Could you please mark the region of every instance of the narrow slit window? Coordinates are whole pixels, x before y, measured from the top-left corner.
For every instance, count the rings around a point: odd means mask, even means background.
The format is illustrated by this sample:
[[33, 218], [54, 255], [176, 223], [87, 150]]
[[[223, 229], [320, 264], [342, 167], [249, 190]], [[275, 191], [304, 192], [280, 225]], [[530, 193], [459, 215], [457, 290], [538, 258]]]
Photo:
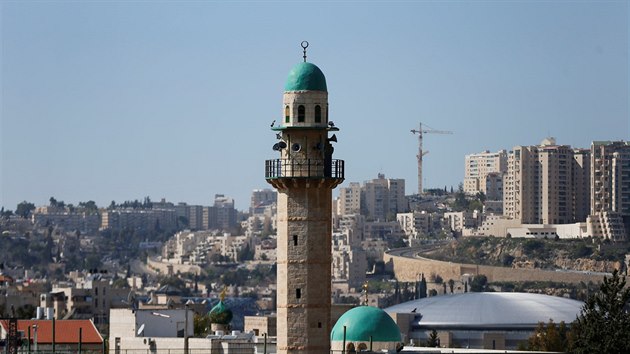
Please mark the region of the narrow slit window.
[[301, 290], [302, 289], [298, 288], [296, 290], [296, 297], [297, 299], [301, 298]]
[[286, 106], [285, 107], [285, 123], [289, 123], [290, 121], [290, 109], [288, 105]]
[[298, 108], [298, 122], [304, 122], [305, 120], [305, 108], [303, 105], [299, 105]]
[[298, 235], [293, 235], [293, 245], [296, 246], [298, 245]]
[[314, 119], [316, 123], [321, 123], [321, 107], [320, 105], [316, 105], [314, 111]]

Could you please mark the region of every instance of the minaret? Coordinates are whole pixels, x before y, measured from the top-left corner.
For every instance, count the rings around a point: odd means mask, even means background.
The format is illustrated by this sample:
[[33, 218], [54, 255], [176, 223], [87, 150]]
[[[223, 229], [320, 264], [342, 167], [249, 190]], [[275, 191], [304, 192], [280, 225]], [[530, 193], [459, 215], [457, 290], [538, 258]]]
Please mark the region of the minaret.
[[332, 160], [333, 148], [330, 142], [336, 142], [336, 135], [329, 136], [329, 132], [338, 130], [328, 118], [328, 96], [325, 76], [317, 66], [306, 61], [307, 42], [301, 42], [304, 49], [304, 61], [293, 67], [286, 82], [283, 100], [282, 117], [279, 124], [272, 123], [272, 130], [276, 132], [277, 143], [272, 148], [280, 153], [280, 159], [266, 160], [265, 179], [278, 190], [277, 241], [277, 353], [324, 353], [330, 351], [331, 268], [332, 190], [344, 180], [344, 160]]

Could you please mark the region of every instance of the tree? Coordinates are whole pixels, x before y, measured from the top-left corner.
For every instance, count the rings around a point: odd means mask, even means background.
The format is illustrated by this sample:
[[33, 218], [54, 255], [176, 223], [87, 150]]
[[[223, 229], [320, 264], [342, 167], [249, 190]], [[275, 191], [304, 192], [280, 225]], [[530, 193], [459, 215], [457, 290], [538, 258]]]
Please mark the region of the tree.
[[527, 349], [533, 351], [543, 351], [566, 352], [568, 348], [568, 342], [569, 330], [564, 322], [560, 322], [558, 327], [551, 319], [548, 324], [540, 322], [535, 332], [528, 340], [528, 345]]
[[610, 277], [605, 277], [598, 292], [592, 295], [586, 302], [576, 320], [572, 325], [571, 332], [570, 351], [577, 354], [586, 353], [630, 353], [630, 313], [626, 310], [630, 303], [630, 288], [625, 288], [626, 282], [616, 269]]
[[448, 283], [449, 289], [450, 287], [450, 292], [452, 293], [454, 292], [454, 288], [455, 282], [453, 279], [449, 279]]
[[427, 341], [427, 347], [438, 347], [439, 345], [439, 341], [438, 334], [436, 330], [432, 330], [429, 335], [429, 337]]
[[195, 337], [201, 338], [205, 338], [209, 334], [211, 333], [211, 328], [210, 317], [206, 314], [201, 315], [195, 314], [193, 319], [194, 325], [194, 329]]
[[23, 201], [17, 205], [15, 212], [15, 214], [23, 218], [27, 218], [31, 211], [35, 209], [35, 205], [26, 201]]
[[3, 206], [0, 211], [0, 218], [8, 218], [14, 213], [10, 210], [5, 210]]
[[487, 278], [485, 275], [482, 274], [474, 276], [470, 283], [470, 291], [473, 292], [480, 292], [484, 291], [487, 284]]
[[427, 283], [423, 273], [422, 275], [419, 287], [419, 298], [426, 298], [427, 296]]

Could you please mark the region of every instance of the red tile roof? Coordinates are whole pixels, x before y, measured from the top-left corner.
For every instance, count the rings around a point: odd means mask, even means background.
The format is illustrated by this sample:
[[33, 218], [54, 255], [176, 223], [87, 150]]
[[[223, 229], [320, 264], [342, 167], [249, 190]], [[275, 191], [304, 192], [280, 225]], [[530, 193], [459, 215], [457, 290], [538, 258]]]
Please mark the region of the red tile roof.
[[[79, 328], [82, 328], [82, 343], [87, 344], [102, 344], [103, 339], [94, 325], [91, 320], [55, 320], [55, 343], [66, 344], [79, 343]], [[23, 331], [25, 339], [28, 335], [28, 327], [31, 326], [31, 338], [34, 337], [33, 325], [37, 325], [38, 343], [45, 344], [52, 343], [52, 320], [18, 320], [18, 331]], [[8, 328], [8, 320], [1, 320], [0, 324], [6, 331]]]

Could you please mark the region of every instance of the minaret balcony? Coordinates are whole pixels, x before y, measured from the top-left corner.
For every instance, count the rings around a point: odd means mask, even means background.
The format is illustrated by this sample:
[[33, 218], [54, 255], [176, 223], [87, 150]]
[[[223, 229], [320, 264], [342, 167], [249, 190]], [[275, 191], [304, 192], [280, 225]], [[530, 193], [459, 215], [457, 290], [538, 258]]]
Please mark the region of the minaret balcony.
[[265, 178], [268, 180], [292, 178], [331, 179], [339, 180], [340, 184], [344, 178], [344, 160], [337, 160], [335, 159], [326, 161], [319, 159], [308, 159], [304, 160], [288, 159], [274, 159], [272, 160], [266, 160], [265, 169]]

